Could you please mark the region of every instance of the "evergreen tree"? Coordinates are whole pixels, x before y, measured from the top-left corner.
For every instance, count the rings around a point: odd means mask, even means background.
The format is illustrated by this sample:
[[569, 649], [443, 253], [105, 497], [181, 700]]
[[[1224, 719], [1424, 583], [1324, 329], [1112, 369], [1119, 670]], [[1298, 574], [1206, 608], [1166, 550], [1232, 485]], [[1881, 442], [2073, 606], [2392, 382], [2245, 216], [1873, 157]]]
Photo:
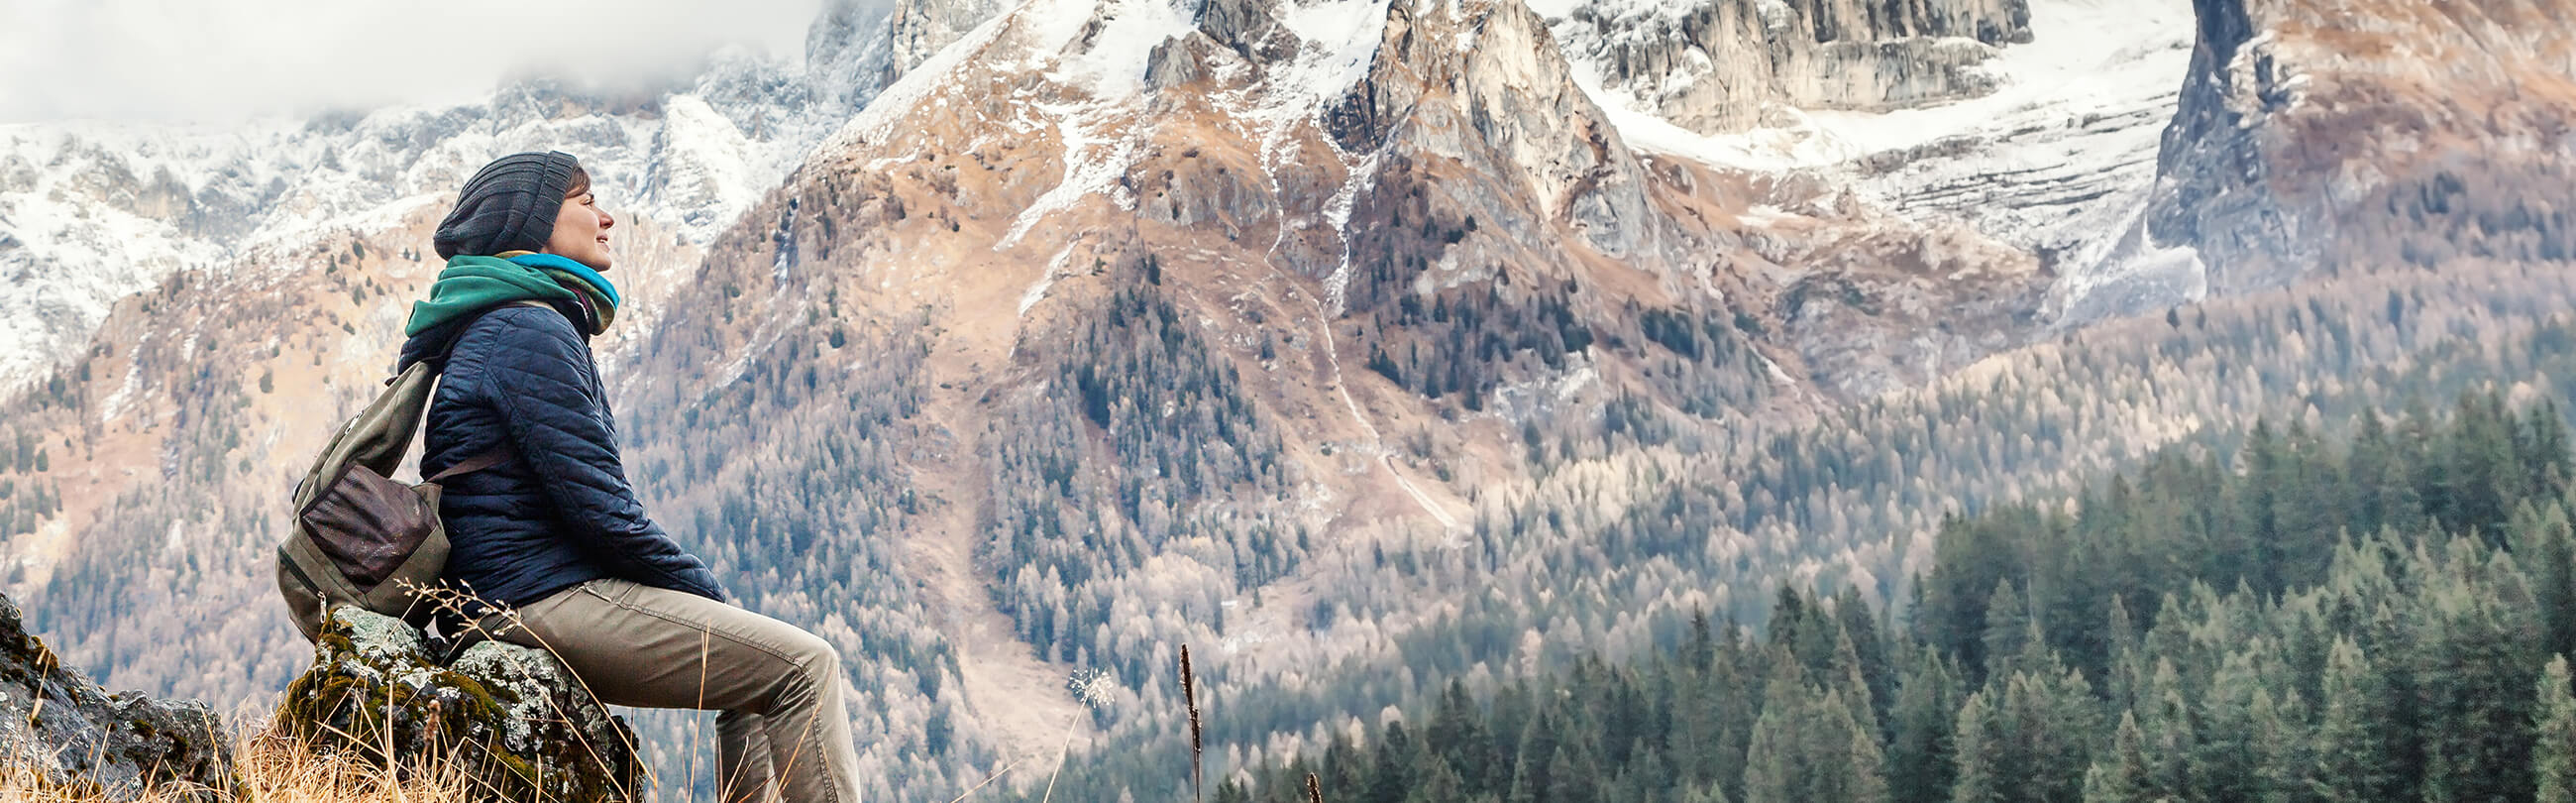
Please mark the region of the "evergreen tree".
[[1888, 785], [1882, 771], [1884, 759], [1874, 723], [1853, 719], [1846, 712], [1852, 710], [1839, 699], [1842, 692], [1833, 691], [1814, 710], [1819, 726], [1808, 729], [1811, 772], [1813, 776], [1804, 799], [1847, 801], [1851, 803], [1891, 803]]
[[1417, 764], [1410, 738], [1399, 719], [1386, 724], [1372, 752], [1373, 758], [1368, 786], [1358, 799], [1365, 803], [1403, 803], [1406, 791], [1414, 784], [1409, 770]]
[[2008, 765], [2008, 751], [1994, 711], [1989, 707], [1985, 691], [1970, 692], [1956, 717], [1956, 777], [1950, 800], [1954, 803], [2006, 803], [2012, 799], [2006, 792], [2016, 784], [2017, 768]]
[[2016, 674], [2005, 684], [2005, 701], [1999, 719], [2006, 766], [2016, 773], [2005, 797], [2018, 801], [2059, 801], [2079, 799], [2091, 759], [2089, 745], [2099, 731], [2097, 711], [2089, 684], [2073, 669], [2041, 674]]
[[1766, 710], [1756, 721], [1749, 744], [1743, 779], [1743, 803], [1796, 803], [1801, 800], [1801, 780], [1807, 769], [1799, 761], [1801, 752], [1792, 718], [1803, 712], [1777, 709], [1766, 706]]
[[1924, 646], [1898, 693], [1894, 715], [1895, 738], [1887, 752], [1889, 786], [1896, 803], [1947, 803], [1950, 799], [1950, 789], [1954, 776], [1953, 737], [1961, 692], [1957, 676], [1934, 649]]
[[2150, 767], [2146, 752], [2145, 738], [2133, 713], [2124, 712], [2113, 741], [2109, 755], [2093, 763], [2086, 775], [2082, 798], [2085, 803], [2151, 803], [2165, 798], [2154, 793], [2149, 784]]
[[2251, 715], [2259, 753], [2257, 776], [2259, 800], [2265, 803], [2317, 803], [2310, 772], [2314, 766], [2309, 734], [2305, 726], [2306, 704], [2295, 690], [2287, 692], [2278, 704], [2269, 689], [2257, 689]]
[[2339, 637], [2331, 649], [2323, 685], [2323, 706], [2313, 745], [2314, 770], [2309, 779], [2317, 796], [2326, 800], [2396, 800], [2399, 786], [2390, 749], [2389, 697], [2386, 685], [2359, 646], [2348, 636]]
[[1998, 580], [1988, 598], [1982, 641], [1984, 657], [1983, 676], [1989, 684], [2010, 674], [2012, 661], [2023, 654], [2030, 630], [2031, 621], [2021, 596], [2009, 580]]
[[2161, 797], [2180, 800], [2188, 798], [2192, 788], [2191, 759], [2198, 742], [2192, 707], [2185, 697], [2178, 671], [2170, 659], [2159, 657], [2152, 671], [2138, 710], [2142, 734], [2146, 739], [2148, 758], [2147, 786]]
[[2531, 584], [2542, 629], [2542, 650], [2549, 655], [2565, 655], [2576, 651], [2576, 537], [2572, 537], [2566, 509], [2558, 504], [2535, 506], [2526, 501], [2516, 507], [2510, 528], [2516, 559], [2531, 576]]
[[[2530, 691], [2536, 687], [2537, 629], [2529, 614], [2529, 596], [2521, 590], [2507, 558], [2487, 551], [2477, 539], [2461, 538], [2422, 548], [2445, 557], [2444, 571], [2426, 591], [2416, 637], [2415, 681], [2422, 720], [2425, 766], [2422, 774], [2426, 798], [2453, 801], [2516, 799], [2531, 789]], [[2484, 587], [2471, 578], [2491, 576], [2495, 584]]]
[[2551, 658], [2537, 687], [2538, 708], [2534, 715], [2535, 737], [2532, 772], [2537, 786], [2535, 803], [2576, 803], [2576, 694], [2571, 694], [2571, 679], [2567, 658], [2561, 655]]
[[1754, 725], [1748, 745], [1742, 784], [1744, 803], [1794, 803], [1805, 800], [1812, 770], [1802, 733], [1813, 731], [1814, 695], [1805, 682], [1803, 669], [1787, 649], [1773, 652], [1772, 669], [1766, 680], [1762, 709]]
[[1433, 762], [1423, 775], [1423, 782], [1408, 791], [1404, 799], [1405, 803], [1462, 803], [1469, 799], [1461, 775], [1445, 763]]

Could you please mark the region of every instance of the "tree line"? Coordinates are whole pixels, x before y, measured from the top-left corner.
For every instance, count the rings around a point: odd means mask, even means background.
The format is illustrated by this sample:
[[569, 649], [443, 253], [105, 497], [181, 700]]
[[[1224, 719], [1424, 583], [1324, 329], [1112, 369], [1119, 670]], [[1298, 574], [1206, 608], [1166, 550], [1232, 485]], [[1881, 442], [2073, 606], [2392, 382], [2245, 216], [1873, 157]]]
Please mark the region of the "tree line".
[[2565, 655], [2576, 648], [2576, 537], [2571, 537], [2566, 426], [2547, 403], [2514, 413], [2493, 393], [2463, 398], [2444, 419], [2417, 412], [2387, 423], [2365, 418], [2343, 443], [2262, 423], [2232, 457], [2178, 448], [2062, 504], [2015, 504], [1950, 521], [1916, 604], [1894, 616], [1849, 588], [1824, 596], [1781, 585], [1758, 629], [1696, 615], [1675, 644], [1633, 664], [1592, 657], [1545, 679], [1511, 678], [1480, 694], [1455, 677], [1427, 704], [1337, 726], [1319, 748], [1231, 774], [1211, 791], [1219, 803], [1303, 800], [1310, 772], [1330, 799], [1371, 803], [1853, 800], [1868, 803], [2419, 800], [2564, 801], [2576, 796], [2576, 696]]

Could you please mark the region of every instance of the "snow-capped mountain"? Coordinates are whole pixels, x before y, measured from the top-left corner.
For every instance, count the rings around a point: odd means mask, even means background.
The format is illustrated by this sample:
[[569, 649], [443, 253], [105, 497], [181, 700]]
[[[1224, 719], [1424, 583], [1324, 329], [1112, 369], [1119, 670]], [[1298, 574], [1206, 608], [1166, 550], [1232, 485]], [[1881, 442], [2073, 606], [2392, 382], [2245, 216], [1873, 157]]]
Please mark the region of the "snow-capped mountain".
[[[576, 149], [628, 211], [666, 223], [701, 244], [801, 162], [814, 145], [886, 86], [1005, 11], [999, 0], [829, 5], [810, 29], [803, 65], [724, 54], [690, 84], [653, 97], [594, 97], [541, 82], [506, 88], [484, 103], [448, 108], [390, 109], [224, 128], [66, 124], [0, 126], [0, 365], [0, 388], [16, 389], [70, 355], [115, 301], [187, 265], [234, 271], [326, 232], [379, 228], [443, 199], [460, 175], [489, 154], [524, 148]], [[1573, 82], [1635, 150], [1750, 174], [1820, 172], [1877, 206], [1922, 224], [1962, 220], [1989, 237], [2069, 266], [2096, 262], [2118, 222], [2143, 207], [2149, 135], [2169, 107], [2189, 28], [2179, 1], [2121, 4], [2087, 0], [1964, 0], [1902, 5], [1724, 0], [1671, 4], [1594, 0], [1537, 4], [1553, 44], [1529, 39], [1545, 59], [1571, 65]], [[1111, 37], [1067, 64], [1120, 92], [1195, 79], [1188, 69], [1261, 69], [1259, 79], [1225, 91], [1269, 164], [1290, 156], [1282, 131], [1320, 119], [1340, 88], [1374, 61], [1385, 3], [1287, 3], [1277, 15], [1255, 3], [1108, 3], [1083, 41]], [[1597, 247], [1654, 231], [1637, 200], [1598, 194], [1574, 200]], [[1086, 137], [1090, 120], [1152, 113], [1142, 102], [1113, 109], [1094, 97], [1066, 132]], [[1282, 235], [1283, 253], [1311, 268], [1340, 260], [1326, 244]], [[1039, 2], [1019, 11], [1082, 24], [1096, 16]], [[2058, 296], [2081, 296], [2089, 277], [2069, 269]], [[1072, 176], [1048, 205], [1072, 198], [1083, 177]], [[1105, 161], [1085, 166], [1090, 181], [1113, 175]], [[1174, 36], [1205, 20], [1200, 40]], [[1019, 214], [1033, 226], [1049, 205]], [[1309, 210], [1318, 221], [1349, 209]]]
[[2005, 43], [2032, 41], [2028, 0], [1937, 0], [1897, 3], [1818, 0], [1701, 0], [1683, 3], [1630, 0], [1554, 0], [1531, 4], [1556, 20], [1555, 31], [1571, 56], [1592, 66], [1602, 85], [1625, 101], [1703, 135], [1784, 123], [1797, 112], [1829, 109], [1878, 111], [1936, 105], [1992, 92], [2001, 82], [1983, 67]]
[[[42, 503], [0, 502], [13, 569], [41, 615], [93, 622], [107, 635], [68, 653], [118, 682], [236, 699], [283, 684], [305, 656], [269, 610], [264, 558], [279, 485], [317, 446], [308, 408], [350, 403], [372, 387], [433, 264], [411, 260], [462, 174], [498, 152], [552, 146], [581, 154], [633, 222], [618, 270], [654, 280], [602, 350], [636, 480], [658, 518], [744, 583], [747, 603], [832, 638], [874, 694], [855, 716], [874, 796], [962, 788], [1010, 758], [1064, 749], [1067, 723], [1149, 730], [1163, 712], [1083, 711], [1056, 686], [1076, 665], [1114, 667], [1125, 695], [1147, 697], [1169, 644], [1224, 645], [1231, 688], [1302, 688], [1347, 666], [1381, 667], [1408, 629], [1436, 627], [1445, 598], [1355, 624], [1330, 623], [1347, 578], [1388, 570], [1372, 554], [1451, 554], [1556, 482], [1604, 494], [1682, 466], [1767, 465], [1763, 444], [1798, 422], [1956, 373], [2087, 320], [2250, 287], [2305, 254], [2456, 247], [2563, 256], [2567, 205], [2530, 180], [2499, 200], [2458, 193], [2483, 142], [2545, 176], [2568, 141], [2559, 110], [2481, 120], [2434, 88], [2511, 86], [2564, 98], [2563, 49], [2512, 50], [2507, 23], [2407, 18], [2435, 46], [2486, 55], [2441, 69], [2332, 51], [2291, 0], [1541, 0], [907, 0], [888, 7], [834, 2], [814, 21], [802, 66], [729, 58], [667, 94], [595, 98], [538, 82], [462, 108], [389, 110], [222, 130], [59, 125], [0, 128], [2, 377], [67, 385], [12, 408], [0, 444], [55, 448], [45, 469], [9, 468]], [[143, 575], [193, 604], [140, 614], [62, 590]], [[2411, 134], [2362, 136], [2369, 115], [2323, 98], [2402, 87]], [[2347, 223], [2373, 207], [2437, 224], [2330, 248], [2301, 238], [2404, 228]], [[1761, 555], [1746, 532], [1710, 536]]]
[[562, 149], [582, 157], [614, 210], [664, 222], [687, 242], [704, 243], [783, 176], [836, 120], [810, 95], [801, 70], [785, 62], [732, 52], [719, 54], [693, 84], [657, 96], [607, 98], [539, 80], [506, 87], [483, 103], [443, 108], [399, 108], [225, 127], [75, 123], [0, 125], [0, 315], [0, 389], [14, 390], [68, 357], [94, 331], [113, 302], [186, 267], [216, 271], [261, 270], [269, 258], [334, 233], [381, 229], [418, 210], [447, 203], [464, 177], [494, 155], [525, 149]]

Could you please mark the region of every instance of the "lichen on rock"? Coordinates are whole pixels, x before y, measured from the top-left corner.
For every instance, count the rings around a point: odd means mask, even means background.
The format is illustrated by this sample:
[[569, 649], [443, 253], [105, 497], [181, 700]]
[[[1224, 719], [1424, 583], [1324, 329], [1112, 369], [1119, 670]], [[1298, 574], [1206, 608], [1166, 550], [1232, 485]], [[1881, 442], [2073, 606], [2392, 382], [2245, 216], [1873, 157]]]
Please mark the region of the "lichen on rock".
[[231, 761], [227, 735], [210, 709], [201, 701], [158, 701], [132, 693], [109, 694], [73, 668], [62, 667], [55, 653], [24, 628], [20, 609], [0, 596], [0, 760], [30, 772], [39, 788], [77, 797], [127, 801], [154, 791], [168, 799], [217, 801], [238, 798], [241, 787]]
[[371, 760], [408, 768], [425, 764], [464, 770], [476, 780], [469, 786], [488, 800], [601, 801], [639, 799], [641, 774], [632, 730], [598, 703], [563, 665], [545, 652], [496, 641], [474, 644], [448, 663], [438, 661], [426, 635], [400, 620], [344, 605], [332, 610], [317, 641], [314, 666], [290, 684], [276, 720], [281, 731], [321, 748], [352, 751]]

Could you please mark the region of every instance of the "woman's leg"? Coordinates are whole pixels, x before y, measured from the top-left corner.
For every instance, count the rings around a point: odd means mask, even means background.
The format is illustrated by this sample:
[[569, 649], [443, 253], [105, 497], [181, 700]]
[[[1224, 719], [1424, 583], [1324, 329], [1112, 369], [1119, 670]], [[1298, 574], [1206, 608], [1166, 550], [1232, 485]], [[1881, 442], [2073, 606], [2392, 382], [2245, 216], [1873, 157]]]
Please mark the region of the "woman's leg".
[[753, 731], [767, 738], [770, 768], [787, 803], [856, 803], [855, 754], [844, 706], [838, 653], [816, 636], [777, 620], [705, 598], [613, 579], [585, 583], [518, 609], [522, 628], [505, 629], [498, 637], [555, 653], [603, 702], [624, 706], [711, 709], [757, 715], [757, 729], [741, 716], [719, 719], [720, 753], [743, 757], [742, 761], [722, 761], [728, 774], [761, 768], [750, 755]]
[[717, 717], [720, 776], [718, 783], [720, 799], [728, 803], [759, 803], [761, 793], [774, 782], [763, 716], [745, 711], [723, 711]]

